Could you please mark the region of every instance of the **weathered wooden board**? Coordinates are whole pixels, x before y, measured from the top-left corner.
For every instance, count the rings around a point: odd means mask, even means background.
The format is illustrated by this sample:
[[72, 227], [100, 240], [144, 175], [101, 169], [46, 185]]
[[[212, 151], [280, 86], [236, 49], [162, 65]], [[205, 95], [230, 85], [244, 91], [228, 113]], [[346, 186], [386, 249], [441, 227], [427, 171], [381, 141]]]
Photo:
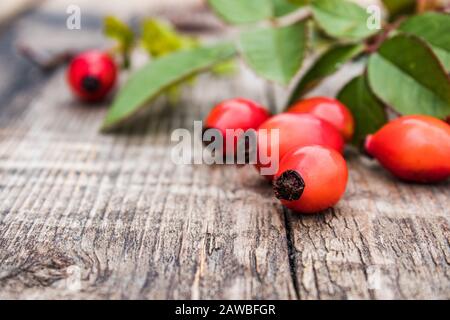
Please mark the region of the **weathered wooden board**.
[[[179, 127], [191, 128], [194, 120], [202, 119], [212, 104], [231, 96], [246, 96], [271, 105], [282, 100], [279, 90], [261, 81], [244, 69], [232, 78], [200, 77], [195, 86], [185, 88], [180, 103], [175, 107], [165, 106], [163, 100], [136, 126], [116, 135], [100, 135], [97, 130], [107, 106], [85, 106], [73, 100], [65, 85], [63, 69], [52, 74], [29, 76], [32, 68], [5, 48], [16, 40], [30, 42], [48, 34], [63, 20], [61, 6], [54, 1], [14, 23], [0, 38], [0, 68], [14, 80], [14, 86], [0, 76], [0, 172], [0, 298], [186, 298], [265, 299], [450, 298], [450, 242], [449, 221], [450, 183], [433, 186], [404, 184], [393, 179], [374, 163], [350, 151], [346, 154], [350, 168], [350, 183], [345, 197], [336, 208], [315, 216], [300, 216], [283, 209], [273, 197], [269, 185], [250, 167], [192, 165], [178, 166], [170, 161], [170, 132]], [[86, 46], [99, 41], [98, 22], [93, 15], [87, 29], [75, 35]], [[353, 71], [347, 69], [338, 82], [328, 82], [316, 92], [329, 93]], [[73, 33], [59, 29], [52, 43], [70, 41]], [[21, 67], [22, 75], [13, 71]]]

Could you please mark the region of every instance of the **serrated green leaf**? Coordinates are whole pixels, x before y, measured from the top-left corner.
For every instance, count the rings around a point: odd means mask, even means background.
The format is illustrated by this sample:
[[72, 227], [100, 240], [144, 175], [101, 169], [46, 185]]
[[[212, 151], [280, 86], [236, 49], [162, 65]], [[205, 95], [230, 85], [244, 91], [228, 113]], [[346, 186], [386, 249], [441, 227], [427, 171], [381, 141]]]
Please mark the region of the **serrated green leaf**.
[[370, 57], [368, 65], [368, 75], [369, 83], [374, 93], [382, 100], [403, 115], [415, 114], [424, 114], [444, 118], [450, 114], [450, 78], [429, 47], [420, 39], [410, 35], [399, 35], [384, 42], [378, 51]]
[[312, 2], [313, 15], [316, 21], [323, 30], [329, 35], [333, 37], [351, 40], [360, 40], [368, 37], [378, 32], [376, 29], [371, 30], [368, 26], [367, 20], [368, 22], [369, 15], [363, 8], [354, 3], [349, 2], [345, 0], [316, 0]]
[[208, 0], [208, 2], [215, 12], [227, 22], [235, 24], [249, 23], [267, 19], [273, 16], [273, 9], [271, 0]]
[[288, 100], [287, 108], [298, 100], [306, 93], [315, 87], [326, 77], [334, 73], [344, 64], [362, 52], [365, 47], [362, 45], [337, 45], [332, 47], [321, 56], [317, 60], [297, 83], [292, 91]]
[[299, 9], [300, 5], [298, 4], [291, 3], [290, 1], [286, 0], [272, 0], [273, 12], [274, 17], [280, 17], [291, 13]]
[[412, 17], [405, 21], [399, 28], [400, 31], [418, 36], [427, 42], [444, 65], [447, 70], [450, 71], [450, 15], [448, 14], [432, 12], [429, 12], [424, 14]]
[[213, 74], [218, 75], [229, 75], [234, 74], [237, 70], [237, 66], [234, 59], [230, 59], [230, 60], [222, 62], [213, 67], [212, 70]]
[[[142, 27], [141, 44], [150, 56], [154, 58], [158, 58], [177, 51], [189, 49], [197, 47], [200, 45], [199, 41], [195, 38], [186, 36], [179, 34], [168, 22], [161, 20], [152, 18], [143, 20]], [[180, 95], [180, 89], [179, 91], [180, 82], [167, 88], [164, 92], [172, 104], [175, 104]], [[194, 77], [187, 79], [194, 83], [195, 78]]]
[[395, 17], [401, 14], [409, 14], [415, 11], [416, 5], [417, 0], [382, 0], [383, 3], [387, 9], [391, 17]]
[[352, 140], [352, 144], [358, 147], [361, 147], [367, 135], [375, 132], [387, 122], [387, 117], [384, 106], [371, 91], [367, 83], [367, 80], [364, 74], [353, 79], [348, 83], [344, 87], [339, 93], [337, 97], [340, 101], [348, 107], [354, 117], [355, 123], [355, 132]]
[[222, 44], [212, 47], [204, 47], [181, 51], [168, 55], [150, 62], [145, 66], [134, 74], [130, 78], [117, 95], [104, 120], [102, 131], [109, 131], [118, 127], [148, 105], [152, 100], [167, 89], [199, 72], [206, 70], [223, 61], [231, 58], [235, 53], [234, 45], [226, 44]]
[[241, 34], [240, 40], [243, 56], [250, 67], [258, 74], [270, 80], [276, 81], [287, 85], [300, 68], [302, 64], [306, 45], [306, 25], [303, 21], [286, 27], [274, 28], [267, 28], [259, 29]]
[[168, 23], [164, 21], [156, 19], [147, 19], [142, 22], [142, 32], [141, 41], [142, 45], [151, 56], [157, 58], [179, 50], [192, 48], [200, 46], [198, 40], [192, 37], [184, 36], [176, 32], [174, 28]]
[[104, 33], [105, 35], [117, 40], [127, 46], [131, 45], [134, 39], [134, 34], [130, 27], [126, 24], [117, 18], [112, 16], [108, 16], [104, 18]]
[[130, 51], [134, 44], [134, 34], [130, 27], [126, 24], [117, 18], [112, 16], [108, 16], [104, 18], [103, 27], [103, 31], [106, 36], [117, 41], [119, 50], [122, 55], [124, 61], [123, 62], [125, 67], [128, 67], [129, 63], [129, 59]]
[[301, 6], [309, 4], [312, 0], [286, 0], [289, 2], [298, 6]]
[[306, 4], [309, 0], [297, 0], [301, 3], [293, 3], [288, 0], [208, 0], [208, 2], [215, 12], [224, 20], [229, 23], [238, 24], [251, 23], [283, 16], [292, 12], [298, 9], [300, 5]]

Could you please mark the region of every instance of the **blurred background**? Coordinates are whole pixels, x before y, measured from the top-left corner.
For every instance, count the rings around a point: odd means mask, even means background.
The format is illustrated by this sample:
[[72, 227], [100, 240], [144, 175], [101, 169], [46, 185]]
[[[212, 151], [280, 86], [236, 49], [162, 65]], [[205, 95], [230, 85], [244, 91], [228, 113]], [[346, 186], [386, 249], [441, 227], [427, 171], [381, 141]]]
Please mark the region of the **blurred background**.
[[[66, 52], [71, 54], [90, 48], [106, 48], [111, 47], [112, 42], [105, 37], [102, 30], [104, 16], [114, 16], [130, 24], [133, 29], [138, 30], [140, 22], [143, 18], [157, 17], [168, 21], [174, 25], [180, 32], [201, 37], [205, 41], [224, 38], [233, 34], [233, 28], [227, 26], [216, 16], [212, 13], [205, 0], [130, 0], [126, 1], [118, 0], [103, 0], [99, 1], [79, 0], [2, 0], [0, 4], [0, 63], [4, 76], [0, 80], [0, 101], [5, 105], [13, 96], [16, 87], [26, 88], [28, 83], [40, 83], [45, 77], [39, 69], [50, 71], [61, 64], [62, 60], [67, 59]], [[66, 26], [66, 22], [71, 12], [71, 6], [78, 6], [81, 11], [81, 30], [69, 30]], [[138, 51], [137, 56], [132, 59], [135, 68], [145, 61], [144, 55], [140, 56]], [[367, 4], [378, 3], [378, 0], [357, 0], [357, 2]], [[39, 6], [39, 10], [32, 10]], [[352, 76], [351, 72], [348, 77]]]

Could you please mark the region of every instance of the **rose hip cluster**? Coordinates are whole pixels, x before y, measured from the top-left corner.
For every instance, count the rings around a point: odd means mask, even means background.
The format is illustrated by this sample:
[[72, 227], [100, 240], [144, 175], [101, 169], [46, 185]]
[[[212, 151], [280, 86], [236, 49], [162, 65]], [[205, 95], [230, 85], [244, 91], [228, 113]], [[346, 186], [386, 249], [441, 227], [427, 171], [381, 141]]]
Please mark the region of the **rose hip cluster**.
[[[351, 138], [353, 131], [353, 117], [346, 107], [336, 100], [327, 98], [314, 98], [299, 102], [286, 112], [271, 117], [264, 107], [252, 101], [244, 99], [233, 99], [222, 102], [213, 109], [205, 121], [205, 127], [219, 130], [226, 141], [227, 129], [257, 129], [257, 154], [260, 154], [259, 150], [265, 148], [264, 153], [270, 157], [276, 149], [278, 153], [278, 169], [275, 175], [265, 177], [272, 181], [275, 196], [287, 207], [295, 211], [306, 213], [315, 213], [326, 209], [335, 205], [345, 192], [348, 176], [347, 164], [341, 154], [344, 148], [345, 140]], [[259, 170], [268, 165], [261, 162], [258, 156], [258, 161], [255, 166]], [[271, 139], [271, 132], [274, 128], [278, 130], [278, 139]], [[225, 145], [224, 152], [228, 150]]]
[[[275, 196], [288, 208], [301, 213], [316, 213], [333, 206], [339, 201], [345, 192], [348, 178], [348, 167], [342, 155], [345, 142], [351, 140], [354, 132], [354, 121], [352, 115], [346, 106], [334, 99], [323, 97], [317, 97], [300, 101], [283, 113], [271, 117], [264, 107], [252, 101], [244, 99], [233, 99], [222, 102], [214, 108], [206, 119], [204, 127], [218, 129], [226, 141], [227, 129], [257, 129], [257, 154], [262, 147], [269, 157], [274, 149], [278, 151], [279, 165], [275, 175], [265, 177], [272, 181]], [[405, 116], [390, 122], [376, 133], [367, 137], [365, 147], [368, 154], [374, 157], [395, 176], [404, 180], [418, 182], [435, 182], [447, 179], [450, 175], [450, 126], [443, 121], [427, 116]], [[278, 140], [270, 139], [271, 129], [278, 129]], [[266, 166], [259, 159], [255, 166], [259, 171]]]
[[[264, 107], [253, 101], [238, 98], [225, 101], [217, 105], [210, 113], [205, 122], [205, 129], [217, 129], [223, 137], [223, 151], [225, 156], [228, 150], [237, 151], [239, 138], [233, 130], [256, 130], [257, 155], [261, 154], [260, 150], [269, 157], [277, 155], [278, 169], [275, 175], [265, 175], [272, 182], [275, 195], [287, 208], [304, 213], [315, 213], [333, 206], [338, 202], [345, 192], [348, 176], [348, 169], [342, 154], [346, 142], [351, 140], [355, 125], [352, 115], [345, 105], [334, 99], [323, 97], [317, 97], [300, 101], [289, 108], [287, 112], [272, 116]], [[424, 183], [442, 182], [450, 177], [450, 115], [446, 122], [429, 116], [421, 115], [413, 115], [398, 118], [388, 123], [377, 132], [367, 137], [365, 143], [365, 151], [395, 176], [406, 181]], [[103, 51], [92, 50], [80, 54], [73, 59], [67, 71], [67, 79], [74, 94], [84, 101], [93, 102], [102, 100], [113, 88], [117, 77], [117, 67], [113, 59]], [[255, 166], [261, 173], [269, 165], [258, 157]], [[278, 129], [278, 139], [271, 139], [270, 131], [274, 129]], [[228, 129], [234, 133], [228, 140]]]

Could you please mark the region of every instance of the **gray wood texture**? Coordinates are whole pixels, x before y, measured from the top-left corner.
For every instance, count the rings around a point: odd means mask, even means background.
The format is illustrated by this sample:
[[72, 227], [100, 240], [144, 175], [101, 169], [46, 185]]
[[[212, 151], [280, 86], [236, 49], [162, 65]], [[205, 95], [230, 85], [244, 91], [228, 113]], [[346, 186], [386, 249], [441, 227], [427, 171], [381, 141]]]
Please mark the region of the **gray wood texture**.
[[[192, 165], [179, 166], [170, 162], [170, 132], [179, 127], [191, 128], [194, 120], [202, 119], [212, 105], [223, 99], [238, 96], [249, 97], [271, 106], [282, 104], [283, 91], [260, 80], [243, 67], [233, 78], [201, 76], [194, 86], [184, 88], [181, 100], [175, 107], [167, 106], [162, 99], [136, 126], [114, 135], [102, 135], [97, 132], [107, 105], [93, 106], [81, 104], [74, 100], [66, 87], [63, 68], [43, 75], [14, 53], [13, 43], [22, 42], [32, 45], [69, 46], [76, 38], [81, 47], [102, 44], [98, 29], [100, 21], [93, 8], [82, 31], [69, 31], [64, 28], [64, 1], [49, 1], [31, 13], [17, 19], [0, 33], [0, 198], [0, 298], [52, 299], [57, 298], [104, 299], [204, 299], [450, 299], [450, 293], [450, 205], [450, 182], [429, 186], [402, 183], [394, 179], [374, 162], [363, 158], [352, 151], [345, 153], [350, 169], [350, 181], [344, 198], [335, 208], [314, 216], [302, 216], [283, 209], [273, 196], [269, 185], [250, 167]], [[331, 94], [358, 68], [347, 68], [315, 92]], [[143, 13], [138, 4], [129, 4], [129, 17]]]

